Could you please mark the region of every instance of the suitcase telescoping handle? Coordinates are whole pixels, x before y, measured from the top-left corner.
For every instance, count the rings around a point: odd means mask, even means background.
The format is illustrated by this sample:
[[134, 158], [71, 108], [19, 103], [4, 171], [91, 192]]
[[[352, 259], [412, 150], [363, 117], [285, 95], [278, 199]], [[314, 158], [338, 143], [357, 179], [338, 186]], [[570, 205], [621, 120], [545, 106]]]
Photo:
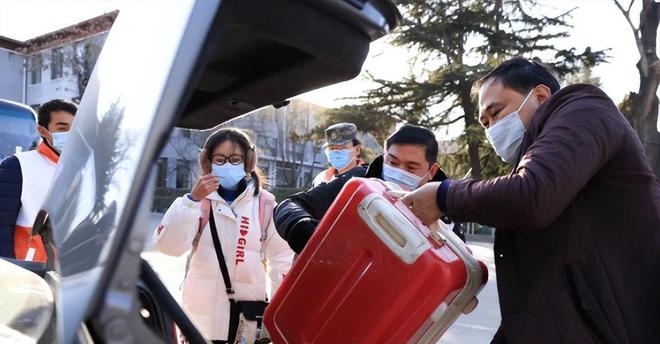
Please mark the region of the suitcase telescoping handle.
[[413, 264], [417, 259], [421, 255], [432, 247], [421, 231], [416, 230], [416, 226], [409, 220], [403, 216], [397, 216], [398, 212], [389, 200], [385, 199], [382, 195], [372, 194], [365, 198], [359, 205], [358, 211], [363, 220], [368, 224], [368, 226], [381, 241], [406, 264]]

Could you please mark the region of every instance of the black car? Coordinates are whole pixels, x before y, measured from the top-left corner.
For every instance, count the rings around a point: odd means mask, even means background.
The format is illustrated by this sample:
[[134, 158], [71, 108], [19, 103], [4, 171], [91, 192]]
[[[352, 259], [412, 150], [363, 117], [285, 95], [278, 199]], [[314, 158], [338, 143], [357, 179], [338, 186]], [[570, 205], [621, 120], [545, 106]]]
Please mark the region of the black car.
[[[153, 271], [140, 255], [152, 229], [147, 224], [155, 176], [154, 163], [174, 127], [201, 129], [209, 128], [264, 106], [283, 106], [290, 97], [357, 76], [367, 55], [370, 43], [397, 27], [401, 16], [390, 0], [184, 0], [180, 1], [140, 2], [120, 13], [109, 35], [79, 107], [68, 143], [61, 158], [46, 200], [32, 231], [42, 236], [49, 254], [47, 265], [25, 262], [13, 262], [41, 275], [49, 284], [55, 296], [55, 313], [51, 324], [39, 342], [153, 343], [174, 341], [173, 320], [191, 342], [205, 342]], [[7, 322], [5, 327], [16, 330], [15, 322]], [[49, 314], [49, 309], [41, 307], [42, 314]], [[139, 312], [148, 309], [148, 317]]]

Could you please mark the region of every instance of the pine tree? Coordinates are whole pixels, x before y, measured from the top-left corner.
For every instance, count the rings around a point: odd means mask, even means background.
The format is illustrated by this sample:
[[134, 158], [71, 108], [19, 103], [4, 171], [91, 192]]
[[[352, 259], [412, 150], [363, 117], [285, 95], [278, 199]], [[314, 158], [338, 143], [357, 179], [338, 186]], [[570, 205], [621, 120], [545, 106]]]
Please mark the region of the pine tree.
[[378, 86], [357, 99], [361, 105], [339, 109], [337, 113], [351, 112], [365, 122], [382, 128], [379, 123], [391, 125], [392, 120], [424, 126], [433, 130], [462, 121], [466, 127], [456, 143], [461, 148], [454, 155], [441, 157], [441, 163], [455, 165], [450, 168], [458, 173], [464, 173], [471, 169], [471, 176], [477, 179], [499, 175], [508, 168], [497, 158], [485, 137], [484, 132], [478, 120], [478, 107], [472, 89], [474, 82], [502, 61], [514, 56], [524, 56], [530, 58], [541, 55], [547, 58], [544, 62], [553, 66], [560, 76], [577, 73], [585, 66], [591, 67], [605, 60], [605, 52], [588, 49], [581, 53], [576, 53], [575, 49], [561, 50], [552, 44], [567, 36], [569, 12], [554, 17], [531, 14], [543, 12], [536, 0], [400, 0], [398, 5], [404, 15], [402, 25], [394, 37], [393, 43], [419, 53], [413, 64], [421, 67], [422, 73], [412, 74], [399, 82], [370, 77]]

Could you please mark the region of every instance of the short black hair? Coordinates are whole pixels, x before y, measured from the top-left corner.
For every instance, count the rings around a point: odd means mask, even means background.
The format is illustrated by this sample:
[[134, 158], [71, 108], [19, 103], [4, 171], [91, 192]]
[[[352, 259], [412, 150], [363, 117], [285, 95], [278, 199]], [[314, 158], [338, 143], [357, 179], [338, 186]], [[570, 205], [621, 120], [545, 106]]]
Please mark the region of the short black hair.
[[430, 164], [436, 163], [438, 151], [438, 143], [434, 134], [431, 130], [422, 127], [411, 125], [405, 125], [387, 138], [385, 144], [385, 149], [395, 144], [411, 144], [424, 146], [426, 151], [425, 157]]
[[74, 103], [61, 99], [53, 99], [43, 104], [39, 107], [38, 114], [38, 124], [43, 127], [48, 128], [51, 118], [51, 113], [55, 111], [63, 111], [68, 112], [75, 116], [77, 111], [77, 107]]
[[516, 57], [503, 62], [487, 74], [475, 82], [473, 91], [477, 92], [482, 85], [487, 81], [491, 79], [495, 79], [501, 81], [504, 86], [514, 90], [522, 94], [528, 93], [530, 90], [539, 85], [544, 85], [550, 88], [552, 95], [560, 89], [560, 84], [556, 73], [548, 66], [540, 62], [519, 57]]

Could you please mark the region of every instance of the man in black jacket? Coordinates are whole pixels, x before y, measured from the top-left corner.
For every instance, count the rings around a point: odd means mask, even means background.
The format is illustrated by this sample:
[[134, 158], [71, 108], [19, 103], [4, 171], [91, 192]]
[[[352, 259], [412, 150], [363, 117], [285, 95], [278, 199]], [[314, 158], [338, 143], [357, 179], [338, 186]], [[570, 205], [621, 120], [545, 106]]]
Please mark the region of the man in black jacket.
[[413, 190], [431, 181], [441, 181], [447, 178], [436, 162], [438, 151], [438, 145], [434, 134], [429, 130], [421, 127], [406, 125], [399, 129], [386, 140], [384, 154], [373, 161], [368, 169], [358, 166], [341, 175], [330, 183], [324, 183], [307, 191], [293, 195], [282, 202], [275, 210], [275, 224], [279, 234], [285, 239], [296, 253], [300, 253], [308, 241], [318, 224], [345, 184], [352, 177], [378, 178], [386, 181], [395, 183], [407, 190]]

